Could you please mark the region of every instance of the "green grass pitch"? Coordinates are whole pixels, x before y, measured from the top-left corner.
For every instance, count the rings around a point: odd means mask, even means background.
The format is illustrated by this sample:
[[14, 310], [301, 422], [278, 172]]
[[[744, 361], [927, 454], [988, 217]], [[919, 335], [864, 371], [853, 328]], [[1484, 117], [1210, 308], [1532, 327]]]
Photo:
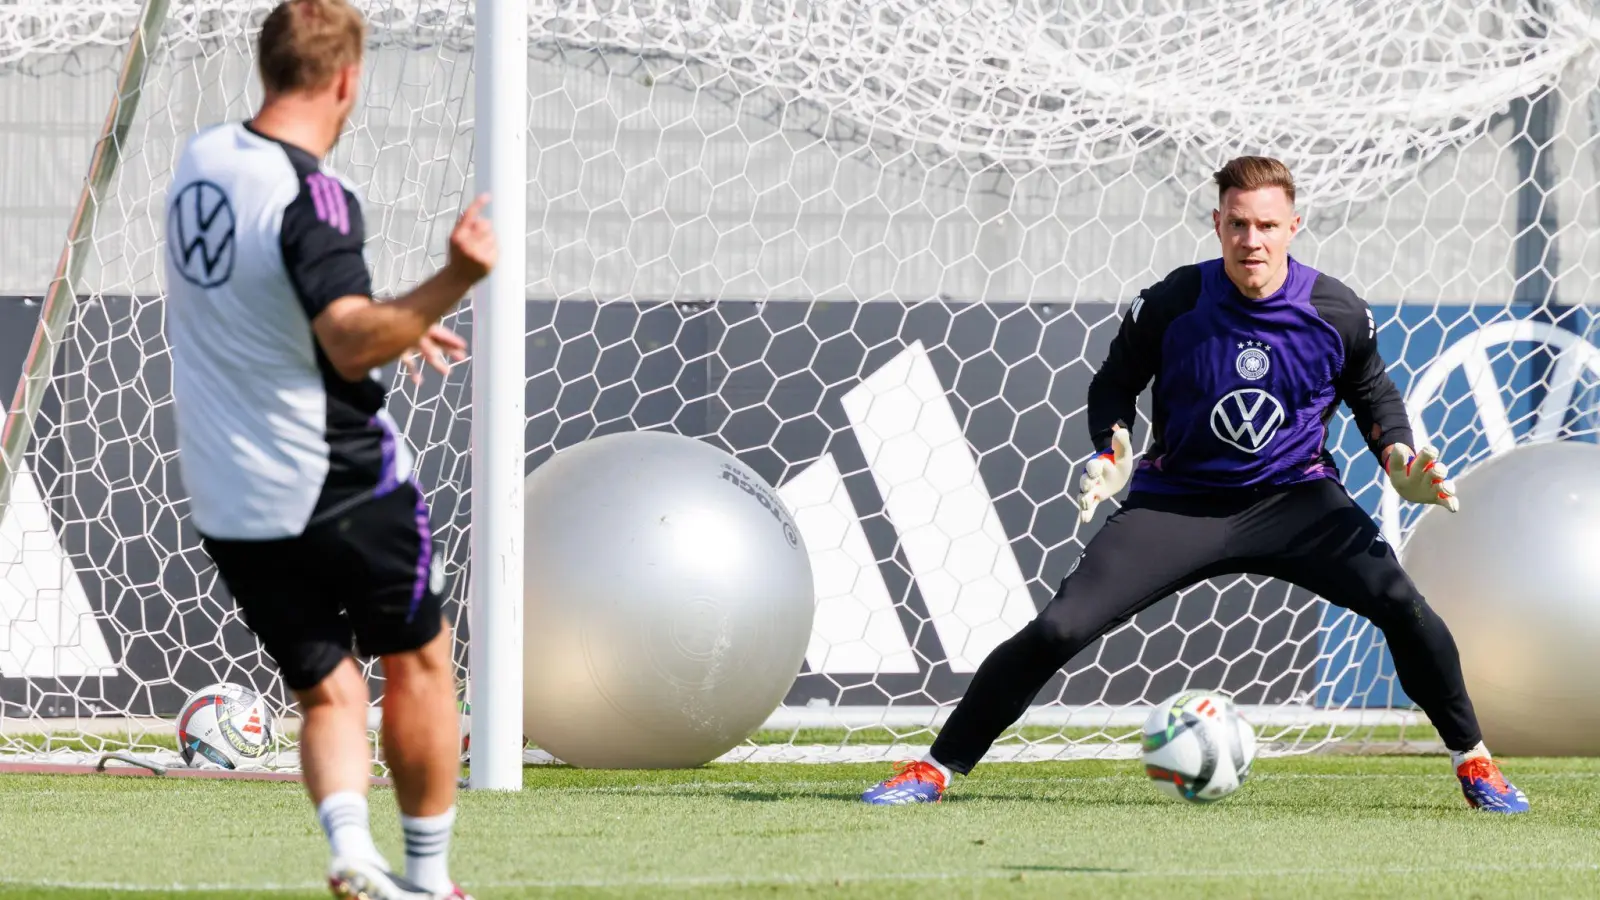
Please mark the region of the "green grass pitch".
[[[887, 773], [885, 765], [739, 764], [680, 771], [604, 772], [530, 766], [521, 794], [464, 793], [452, 857], [453, 871], [479, 899], [537, 897], [1139, 897], [1600, 897], [1600, 760], [1507, 760], [1505, 770], [1533, 799], [1534, 812], [1518, 818], [1468, 811], [1444, 757], [1306, 757], [1262, 759], [1243, 790], [1217, 805], [1191, 806], [1161, 797], [1132, 760], [986, 765], [935, 806], [875, 809], [856, 802], [860, 790]], [[299, 784], [100, 776], [0, 776], [0, 899], [326, 897], [320, 881], [326, 848]], [[374, 831], [393, 862], [401, 859], [394, 797], [382, 788], [373, 792]]]

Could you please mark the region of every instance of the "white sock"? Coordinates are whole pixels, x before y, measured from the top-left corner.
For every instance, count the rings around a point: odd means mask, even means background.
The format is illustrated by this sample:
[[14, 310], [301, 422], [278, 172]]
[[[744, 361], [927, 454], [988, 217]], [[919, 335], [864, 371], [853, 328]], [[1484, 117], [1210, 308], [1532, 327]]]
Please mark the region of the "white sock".
[[930, 753], [923, 757], [921, 761], [933, 766], [944, 776], [945, 786], [948, 787], [952, 782], [952, 772], [944, 765], [932, 757]]
[[1466, 760], [1477, 758], [1490, 759], [1492, 758], [1484, 743], [1481, 741], [1468, 751], [1451, 751], [1452, 767], [1459, 768]]
[[383, 862], [383, 857], [376, 847], [370, 832], [368, 805], [365, 795], [352, 791], [344, 791], [329, 795], [318, 805], [317, 814], [335, 857]]
[[405, 842], [406, 879], [428, 890], [442, 893], [452, 890], [453, 884], [448, 874], [447, 853], [456, 811], [453, 807], [443, 814], [427, 817], [411, 817], [402, 814], [400, 818]]

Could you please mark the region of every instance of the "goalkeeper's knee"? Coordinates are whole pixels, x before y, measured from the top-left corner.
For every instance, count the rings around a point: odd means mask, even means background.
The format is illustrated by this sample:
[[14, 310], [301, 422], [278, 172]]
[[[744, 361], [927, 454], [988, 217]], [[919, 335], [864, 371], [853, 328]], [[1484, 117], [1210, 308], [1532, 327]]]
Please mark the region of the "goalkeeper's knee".
[[1443, 620], [1420, 593], [1413, 589], [1398, 587], [1382, 594], [1372, 606], [1366, 617], [1383, 632], [1390, 644], [1415, 641], [1426, 643], [1438, 632], [1449, 632]]
[[1038, 651], [1063, 665], [1093, 639], [1086, 634], [1082, 626], [1067, 615], [1051, 615], [1052, 610], [1048, 607], [1025, 628]]

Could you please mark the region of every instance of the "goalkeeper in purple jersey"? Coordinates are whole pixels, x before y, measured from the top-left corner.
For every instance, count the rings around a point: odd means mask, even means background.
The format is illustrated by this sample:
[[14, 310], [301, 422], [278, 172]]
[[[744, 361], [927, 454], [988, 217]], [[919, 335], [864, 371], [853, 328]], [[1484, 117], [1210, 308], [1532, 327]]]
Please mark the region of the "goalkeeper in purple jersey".
[[[1223, 256], [1176, 270], [1140, 294], [1128, 311], [1088, 392], [1088, 424], [1098, 449], [1080, 480], [1079, 512], [1086, 523], [1099, 503], [1129, 485], [1127, 500], [1103, 525], [1040, 615], [986, 658], [924, 759], [900, 765], [892, 777], [864, 793], [863, 801], [891, 805], [939, 801], [953, 773], [968, 774], [1002, 732], [1016, 722], [1045, 683], [1085, 647], [1151, 605], [1185, 587], [1212, 577], [1241, 573], [1272, 577], [1297, 585], [1371, 620], [1384, 633], [1402, 687], [1430, 718], [1447, 746], [1463, 793], [1473, 808], [1511, 814], [1529, 809], [1525, 795], [1506, 781], [1484, 746], [1450, 631], [1417, 590], [1372, 518], [1347, 495], [1325, 441], [1336, 407], [1343, 401], [1401, 498], [1458, 509], [1454, 486], [1429, 447], [1415, 451], [1404, 403], [1377, 350], [1373, 318], [1366, 303], [1343, 283], [1290, 257], [1289, 245], [1300, 225], [1291, 173], [1279, 160], [1241, 156], [1216, 173], [1220, 208], [1212, 214]], [[1130, 436], [1138, 394], [1152, 385], [1152, 433], [1148, 452], [1135, 464]]]

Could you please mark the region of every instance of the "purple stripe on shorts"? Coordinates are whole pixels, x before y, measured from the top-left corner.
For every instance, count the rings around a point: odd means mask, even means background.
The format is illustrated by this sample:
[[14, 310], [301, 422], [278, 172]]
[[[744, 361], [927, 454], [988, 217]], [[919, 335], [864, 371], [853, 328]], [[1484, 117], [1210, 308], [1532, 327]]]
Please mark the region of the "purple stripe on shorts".
[[420, 486], [416, 486], [416, 519], [419, 536], [419, 550], [417, 566], [417, 573], [410, 605], [407, 616], [407, 622], [411, 621], [417, 612], [430, 580], [432, 556], [432, 538], [427, 505]]
[[369, 423], [381, 431], [381, 441], [382, 459], [379, 477], [374, 496], [381, 497], [393, 491], [399, 484], [399, 479], [396, 462], [396, 436], [382, 417], [374, 416]]

